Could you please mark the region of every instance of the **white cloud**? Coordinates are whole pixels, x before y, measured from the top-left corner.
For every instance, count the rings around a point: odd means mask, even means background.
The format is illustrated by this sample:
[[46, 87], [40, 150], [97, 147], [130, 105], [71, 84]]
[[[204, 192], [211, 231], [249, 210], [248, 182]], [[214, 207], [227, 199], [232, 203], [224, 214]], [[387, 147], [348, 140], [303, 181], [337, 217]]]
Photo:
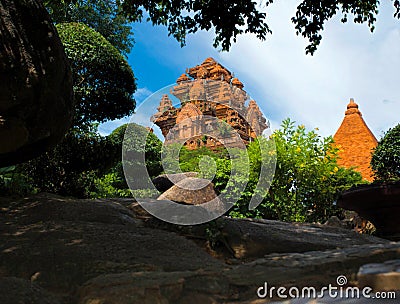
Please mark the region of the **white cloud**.
[[145, 87], [141, 88], [138, 88], [134, 94], [134, 97], [137, 102], [138, 103], [139, 103], [143, 101], [153, 93], [152, 91]]
[[[290, 20], [295, 13], [299, 0], [288, 0], [274, 3], [266, 8], [269, 25], [273, 32], [264, 42], [259, 40], [253, 35], [243, 35], [238, 37], [237, 43], [233, 44], [230, 52], [217, 52], [212, 46], [213, 33], [200, 32], [188, 36], [186, 47], [180, 49], [172, 38], [167, 38], [166, 28], [143, 27], [144, 32], [138, 35], [143, 44], [148, 44], [147, 49], [153, 62], [161, 62], [176, 71], [176, 78], [184, 71], [183, 65], [190, 67], [200, 63], [207, 57], [212, 56], [233, 72], [243, 82], [248, 93], [256, 100], [271, 123], [272, 128], [277, 128], [283, 119], [289, 117], [299, 124], [304, 124], [311, 129], [318, 127], [322, 136], [333, 135], [340, 125], [350, 98], [354, 98], [358, 104], [368, 125], [378, 138], [384, 131], [400, 122], [400, 91], [398, 87], [398, 72], [400, 68], [400, 21], [393, 18], [393, 4], [386, 1], [381, 3], [375, 32], [371, 34], [366, 24], [354, 24], [349, 17], [349, 23], [341, 24], [339, 15], [326, 24], [321, 44], [314, 56], [305, 55], [306, 38], [296, 36], [294, 26]], [[152, 94], [147, 88], [140, 88], [135, 96], [139, 103]], [[136, 121], [148, 125], [150, 112], [143, 116], [137, 114]], [[151, 71], [153, 73], [164, 73], [163, 69]]]
[[270, 18], [269, 24], [274, 34], [263, 43], [252, 35], [242, 35], [229, 53], [220, 53], [219, 59], [241, 79], [249, 93], [255, 98], [266, 115], [273, 121], [280, 121], [287, 116], [311, 128], [319, 127], [322, 136], [332, 135], [338, 128], [343, 118], [349, 98], [355, 98], [367, 123], [378, 138], [386, 129], [400, 122], [400, 91], [398, 87], [398, 72], [400, 68], [400, 32], [399, 21], [394, 19], [390, 3], [382, 5], [375, 32], [371, 35], [366, 25], [357, 25], [350, 22], [344, 25], [340, 21], [340, 16], [328, 22], [323, 33], [323, 39], [319, 48], [314, 56], [306, 55], [304, 49], [307, 42], [304, 38], [295, 35], [294, 26], [290, 22], [297, 5], [292, 1], [277, 3], [267, 8]]
[[99, 125], [98, 131], [100, 135], [104, 136], [108, 135], [114, 130], [120, 126], [129, 122], [129, 118], [128, 117], [124, 117], [124, 118], [116, 120], [110, 121], [108, 121]]

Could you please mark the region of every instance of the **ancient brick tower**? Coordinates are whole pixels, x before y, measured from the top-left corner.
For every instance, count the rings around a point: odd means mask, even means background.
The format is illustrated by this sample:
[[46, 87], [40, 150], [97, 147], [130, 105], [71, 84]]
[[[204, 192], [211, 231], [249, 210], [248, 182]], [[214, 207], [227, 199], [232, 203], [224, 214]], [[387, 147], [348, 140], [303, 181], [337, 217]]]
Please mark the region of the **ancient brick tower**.
[[[189, 69], [177, 79], [177, 85], [171, 90], [171, 94], [177, 98], [181, 104], [174, 108], [171, 98], [165, 94], [161, 99], [157, 113], [153, 115], [152, 120], [161, 130], [168, 144], [173, 139], [188, 139], [185, 144], [189, 150], [204, 146], [214, 148], [221, 145], [217, 138], [205, 135], [199, 136], [199, 129], [204, 129], [204, 134], [211, 129], [221, 128], [217, 122], [223, 122], [231, 126], [245, 144], [261, 134], [268, 126], [256, 102], [250, 98], [243, 89], [243, 85], [238, 79], [233, 77], [232, 73], [218, 63], [212, 58], [208, 58], [201, 64]], [[187, 122], [190, 117], [207, 117], [216, 119], [209, 119], [198, 124]], [[232, 147], [236, 145], [234, 140], [228, 141]]]
[[334, 136], [335, 143], [340, 149], [338, 164], [345, 167], [356, 167], [355, 170], [361, 173], [363, 178], [369, 181], [373, 181], [373, 175], [370, 167], [371, 155], [372, 151], [377, 145], [377, 140], [366, 124], [358, 107], [354, 100], [350, 98], [350, 102], [347, 106], [344, 118], [341, 125]]

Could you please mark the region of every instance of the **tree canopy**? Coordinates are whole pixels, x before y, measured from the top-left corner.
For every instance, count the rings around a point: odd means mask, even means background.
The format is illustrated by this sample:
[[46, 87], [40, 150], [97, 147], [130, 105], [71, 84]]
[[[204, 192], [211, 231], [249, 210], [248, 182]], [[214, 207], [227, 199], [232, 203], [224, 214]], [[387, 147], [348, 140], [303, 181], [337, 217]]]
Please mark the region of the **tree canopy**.
[[[267, 14], [262, 8], [271, 5], [275, 0], [262, 0], [258, 3], [252, 0], [233, 0], [229, 1], [211, 0], [145, 0], [125, 1], [115, 0], [111, 1], [67, 0], [58, 1], [52, 0], [47, 0], [47, 5], [55, 22], [82, 22], [97, 30], [125, 54], [133, 42], [128, 39], [130, 32], [127, 21], [137, 22], [145, 20], [151, 22], [155, 25], [163, 25], [167, 27], [169, 33], [183, 45], [187, 34], [195, 33], [199, 30], [211, 30], [215, 31], [214, 47], [222, 47], [222, 50], [229, 50], [232, 42], [236, 42], [237, 36], [244, 33], [253, 33], [261, 40], [265, 40], [266, 36], [272, 32], [268, 25]], [[291, 19], [295, 27], [296, 33], [306, 38], [310, 42], [306, 49], [306, 53], [314, 54], [322, 38], [322, 32], [327, 21], [337, 14], [342, 14], [341, 22], [347, 22], [351, 14], [354, 23], [366, 23], [373, 32], [380, 2], [376, 0], [303, 0], [297, 7], [296, 13]], [[400, 0], [393, 0], [395, 18], [400, 18]]]
[[75, 22], [85, 24], [98, 32], [123, 54], [127, 55], [130, 51], [133, 45], [133, 35], [129, 22], [125, 16], [120, 13], [120, 7], [116, 1], [104, 0], [98, 0], [94, 1], [86, 0], [78, 0], [74, 1], [62, 0], [49, 0], [44, 1], [54, 23], [66, 23]]
[[76, 103], [76, 107], [74, 125], [78, 127], [85, 127], [94, 121], [101, 122], [112, 119], [118, 119], [128, 115], [132, 114], [135, 107], [135, 102], [132, 95], [136, 89], [135, 77], [129, 64], [116, 48], [111, 45], [103, 36], [84, 24], [78, 23], [64, 23], [56, 26], [72, 68], [73, 74], [74, 91]]
[[[146, 127], [133, 123], [128, 123], [130, 124], [125, 124], [115, 129], [108, 137], [114, 144], [118, 147], [119, 151], [123, 150], [123, 153], [144, 153], [145, 157], [146, 167], [151, 177], [154, 177], [160, 174], [163, 170], [161, 162], [161, 153], [162, 143], [160, 139], [153, 133], [148, 131]], [[129, 132], [125, 142], [124, 143], [125, 132], [129, 126]], [[144, 147], [140, 143], [145, 136], [146, 140]], [[121, 176], [123, 177], [122, 167], [121, 169]], [[123, 144], [125, 145], [125, 149], [123, 149]]]
[[[140, 21], [145, 17], [154, 24], [167, 26], [170, 35], [176, 38], [183, 46], [185, 42], [185, 36], [189, 33], [194, 33], [200, 30], [214, 30], [216, 35], [214, 42], [215, 47], [222, 46], [222, 50], [229, 50], [231, 43], [236, 41], [237, 35], [244, 33], [253, 33], [263, 41], [271, 31], [267, 22], [267, 16], [265, 12], [261, 12], [261, 6], [252, 0], [233, 0], [229, 1], [211, 0], [177, 0], [171, 1], [161, 0], [137, 0], [133, 1], [121, 1], [123, 13], [132, 21]], [[338, 13], [342, 13], [342, 22], [347, 22], [349, 13], [353, 15], [353, 21], [357, 23], [366, 23], [373, 32], [379, 5], [379, 0], [341, 0], [337, 1], [315, 0], [303, 0], [298, 6], [295, 16], [291, 20], [294, 24], [297, 33], [308, 39], [309, 44], [306, 48], [307, 53], [313, 54], [322, 39], [321, 32], [324, 27], [325, 22]], [[394, 17], [400, 18], [400, 0], [393, 0], [395, 10]], [[274, 2], [273, 0], [262, 0], [261, 5], [267, 6]]]

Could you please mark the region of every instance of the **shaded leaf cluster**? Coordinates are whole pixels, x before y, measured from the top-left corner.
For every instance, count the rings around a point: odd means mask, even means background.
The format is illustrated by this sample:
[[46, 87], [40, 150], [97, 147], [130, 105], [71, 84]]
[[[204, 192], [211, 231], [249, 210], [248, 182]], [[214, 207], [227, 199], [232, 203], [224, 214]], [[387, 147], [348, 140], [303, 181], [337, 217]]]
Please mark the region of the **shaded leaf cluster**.
[[116, 48], [111, 45], [103, 36], [84, 24], [80, 23], [63, 23], [56, 26], [65, 49], [66, 54], [70, 62], [73, 73], [73, 86], [76, 103], [76, 107], [73, 125], [79, 128], [84, 128], [94, 121], [98, 122], [102, 122], [113, 119], [118, 119], [132, 114], [135, 107], [135, 102], [133, 98], [133, 94], [136, 89], [135, 77], [129, 64]]
[[373, 153], [371, 161], [371, 167], [377, 180], [382, 181], [400, 180], [400, 124], [388, 130], [383, 137], [379, 142]]
[[62, 0], [49, 0], [44, 1], [54, 23], [69, 23], [73, 22], [78, 23], [82, 23], [95, 30], [108, 40], [113, 46], [119, 50], [122, 54], [127, 55], [130, 51], [134, 43], [132, 30], [128, 20], [121, 12], [121, 8], [118, 1], [110, 0], [98, 0], [94, 1], [90, 0], [78, 0], [74, 1]]

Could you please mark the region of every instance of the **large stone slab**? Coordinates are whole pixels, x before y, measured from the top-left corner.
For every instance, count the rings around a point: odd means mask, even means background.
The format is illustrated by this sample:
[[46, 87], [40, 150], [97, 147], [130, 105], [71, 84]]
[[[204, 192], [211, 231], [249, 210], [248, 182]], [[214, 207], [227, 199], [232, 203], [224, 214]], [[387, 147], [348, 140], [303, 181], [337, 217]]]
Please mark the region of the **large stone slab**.
[[[245, 264], [207, 271], [202, 270], [194, 271], [161, 273], [157, 272], [124, 273], [104, 275], [94, 278], [83, 284], [79, 292], [79, 304], [88, 304], [95, 300], [101, 303], [175, 303], [179, 304], [194, 303], [266, 303], [277, 299], [276, 295], [272, 298], [266, 297], [260, 298], [257, 293], [258, 289], [267, 283], [267, 286], [291, 288], [314, 287], [317, 291], [330, 284], [335, 287], [341, 287], [337, 283], [338, 276], [345, 277], [349, 284], [342, 285], [344, 288], [354, 286], [355, 273], [360, 265], [369, 260], [381, 261], [400, 254], [399, 244], [394, 243], [383, 245], [368, 245], [356, 246], [342, 250], [333, 250], [321, 252], [317, 251], [304, 253], [272, 254]], [[327, 293], [321, 301], [323, 303], [354, 303], [348, 300], [338, 297], [331, 299]], [[315, 299], [294, 299], [288, 303], [315, 303]], [[355, 299], [355, 303], [365, 303], [366, 299]], [[384, 303], [397, 303], [392, 300]]]
[[[286, 286], [324, 286], [335, 281], [338, 275], [345, 275], [349, 280], [355, 282], [358, 269], [366, 263], [377, 263], [400, 258], [400, 243], [392, 243], [372, 237], [363, 237], [355, 234], [346, 241], [346, 233], [336, 228], [311, 225], [297, 225], [266, 221], [251, 221], [223, 218], [217, 221], [216, 228], [209, 224], [190, 227], [184, 227], [163, 223], [138, 212], [139, 206], [129, 199], [78, 200], [43, 194], [20, 199], [0, 198], [0, 286], [3, 290], [14, 288], [12, 293], [0, 297], [1, 303], [11, 303], [10, 299], [25, 301], [27, 297], [43, 297], [43, 303], [120, 303], [265, 303], [265, 299], [257, 299], [257, 288], [266, 282]], [[227, 262], [223, 259], [216, 259], [204, 250], [205, 238], [207, 229], [218, 229], [233, 248], [235, 237], [238, 242], [240, 236], [247, 240], [246, 247], [253, 255], [238, 259], [231, 257]], [[264, 240], [265, 234], [277, 242], [281, 242], [280, 249], [295, 250], [294, 241], [297, 236], [297, 250], [309, 248], [314, 244], [326, 249], [329, 238], [337, 246], [340, 234], [343, 240], [342, 246], [346, 248], [300, 252], [286, 252], [265, 254], [267, 247], [251, 251], [250, 240], [256, 243]], [[229, 237], [229, 231], [234, 234], [241, 229], [242, 233]], [[285, 232], [290, 243], [285, 244]], [[301, 247], [301, 239], [307, 244]], [[351, 246], [351, 242], [360, 245]]]
[[244, 259], [258, 257], [272, 253], [297, 252], [302, 252], [350, 247], [354, 245], [371, 244], [380, 244], [389, 243], [390, 241], [364, 234], [358, 234], [352, 230], [318, 224], [294, 223], [289, 223], [269, 220], [235, 219], [224, 218], [220, 224], [221, 228], [221, 232], [227, 243], [232, 249], [236, 258]]
[[223, 262], [216, 260], [189, 240], [172, 232], [143, 227], [130, 210], [111, 200], [77, 200], [48, 195], [39, 195], [21, 199], [0, 199], [0, 207], [2, 219], [0, 223], [0, 276], [14, 276], [30, 280], [32, 277], [42, 288], [70, 292], [88, 280], [102, 274], [129, 271], [183, 271], [221, 267]]
[[61, 41], [46, 9], [41, 1], [34, 0], [18, 1], [5, 0], [0, 2], [0, 114], [0, 167], [4, 167], [30, 159], [47, 150], [52, 146], [59, 142], [71, 123], [73, 112], [72, 74]]
[[57, 295], [52, 294], [40, 287], [36, 284], [24, 279], [12, 277], [0, 277], [0, 286], [1, 290], [0, 295], [0, 303], [5, 304], [27, 303], [32, 304], [55, 304], [62, 303]]
[[357, 275], [358, 281], [360, 286], [368, 286], [372, 288], [376, 291], [385, 291], [400, 290], [400, 260], [390, 260], [383, 263], [375, 263], [363, 265], [359, 270]]

